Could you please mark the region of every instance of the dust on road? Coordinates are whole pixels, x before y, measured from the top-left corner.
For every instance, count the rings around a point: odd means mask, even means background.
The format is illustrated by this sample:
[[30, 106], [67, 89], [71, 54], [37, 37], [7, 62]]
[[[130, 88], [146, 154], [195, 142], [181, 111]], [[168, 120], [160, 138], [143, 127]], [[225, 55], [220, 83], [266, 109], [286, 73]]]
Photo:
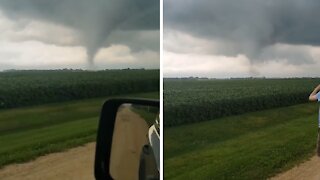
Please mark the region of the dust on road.
[[320, 158], [317, 156], [313, 156], [311, 159], [291, 169], [272, 178], [270, 179], [273, 180], [320, 180]]

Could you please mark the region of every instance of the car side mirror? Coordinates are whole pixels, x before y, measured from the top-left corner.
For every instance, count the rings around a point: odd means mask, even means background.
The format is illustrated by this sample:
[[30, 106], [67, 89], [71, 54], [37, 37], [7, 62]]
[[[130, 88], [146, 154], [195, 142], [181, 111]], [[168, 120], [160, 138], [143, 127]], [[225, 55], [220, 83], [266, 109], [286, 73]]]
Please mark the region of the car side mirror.
[[160, 153], [159, 111], [159, 100], [135, 99], [110, 99], [104, 104], [101, 112], [97, 136], [95, 160], [95, 179], [159, 179]]

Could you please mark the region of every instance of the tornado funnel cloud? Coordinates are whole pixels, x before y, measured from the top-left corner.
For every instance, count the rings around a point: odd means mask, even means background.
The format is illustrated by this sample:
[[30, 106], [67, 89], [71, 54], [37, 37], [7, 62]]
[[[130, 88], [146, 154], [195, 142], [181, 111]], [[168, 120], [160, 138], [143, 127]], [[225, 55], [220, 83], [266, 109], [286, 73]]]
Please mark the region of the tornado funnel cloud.
[[[80, 45], [86, 48], [88, 65], [94, 65], [94, 59], [97, 53], [102, 47], [107, 46], [106, 42], [109, 36], [115, 31], [122, 30], [122, 31], [154, 29], [152, 30], [159, 30], [160, 15], [159, 11], [160, 7], [160, 0], [89, 0], [62, 0], [44, 0], [40, 2], [39, 0], [0, 0], [0, 11], [13, 20], [23, 19], [31, 22], [34, 20], [43, 21], [68, 27], [78, 32], [80, 35], [76, 42]], [[109, 46], [113, 42], [108, 42]]]
[[87, 59], [88, 65], [89, 67], [93, 67], [94, 63], [94, 60], [95, 54], [91, 53], [87, 51]]

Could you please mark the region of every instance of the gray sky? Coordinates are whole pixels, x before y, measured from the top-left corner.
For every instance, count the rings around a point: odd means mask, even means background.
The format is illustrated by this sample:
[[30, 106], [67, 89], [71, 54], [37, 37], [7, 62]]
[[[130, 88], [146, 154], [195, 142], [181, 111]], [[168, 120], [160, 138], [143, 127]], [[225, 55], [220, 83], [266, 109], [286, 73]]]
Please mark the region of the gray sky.
[[222, 78], [229, 77], [263, 76], [272, 77], [315, 76], [320, 76], [320, 22], [318, 17], [320, 17], [320, 1], [316, 0], [303, 1], [299, 0], [220, 0], [164, 0], [164, 77], [198, 76], [202, 76]]
[[9, 69], [45, 69], [68, 68], [100, 69], [113, 68], [124, 68], [128, 67], [133, 68], [159, 68], [159, 8], [159, 0], [49, 0], [0, 0], [0, 70]]

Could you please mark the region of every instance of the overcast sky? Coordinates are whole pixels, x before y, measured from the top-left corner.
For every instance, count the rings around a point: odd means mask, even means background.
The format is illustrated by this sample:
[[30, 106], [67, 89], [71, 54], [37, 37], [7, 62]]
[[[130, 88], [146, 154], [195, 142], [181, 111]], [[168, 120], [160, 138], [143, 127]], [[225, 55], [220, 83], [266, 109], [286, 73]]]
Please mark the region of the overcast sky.
[[303, 1], [299, 0], [247, 0], [164, 0], [164, 77], [201, 76], [220, 78], [236, 77], [259, 76], [273, 77], [314, 76], [320, 76], [320, 0], [314, 0]]
[[0, 70], [9, 69], [46, 69], [69, 68], [99, 69], [124, 68], [159, 68], [159, 0], [50, 0], [0, 0]]

